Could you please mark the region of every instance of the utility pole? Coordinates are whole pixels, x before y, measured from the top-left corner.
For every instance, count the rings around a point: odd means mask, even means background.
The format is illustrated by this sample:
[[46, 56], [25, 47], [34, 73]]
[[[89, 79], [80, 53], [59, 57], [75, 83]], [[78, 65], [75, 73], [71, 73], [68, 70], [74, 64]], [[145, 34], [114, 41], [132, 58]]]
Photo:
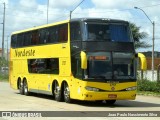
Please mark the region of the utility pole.
[[149, 17], [145, 12], [144, 10], [138, 7], [133, 7], [136, 9], [138, 9], [142, 11], [151, 23], [153, 27], [153, 31], [152, 42], [152, 81], [154, 81], [154, 51], [155, 43], [154, 45], [155, 37], [155, 22], [153, 21], [152, 23], [152, 21]]
[[83, 0], [71, 11], [70, 12], [70, 19], [71, 21], [72, 13], [73, 11], [85, 1]]
[[[153, 32], [152, 45], [152, 81], [154, 81], [154, 52], [155, 42], [154, 44], [155, 38], [155, 22], [153, 20], [152, 24], [153, 28]], [[157, 74], [159, 74], [158, 72]]]
[[4, 8], [3, 17], [3, 24], [2, 22], [3, 26], [2, 37], [2, 58], [4, 58], [4, 40], [5, 28], [5, 2], [2, 4], [4, 4]]
[[7, 62], [8, 64], [8, 59], [9, 61], [8, 56], [8, 42], [9, 38], [8, 40], [9, 36], [7, 36], [7, 41], [6, 39], [7, 44], [7, 48], [6, 46], [7, 50]]
[[49, 0], [48, 0], [47, 5], [47, 23], [48, 25], [48, 21], [49, 15], [48, 17], [49, 9]]

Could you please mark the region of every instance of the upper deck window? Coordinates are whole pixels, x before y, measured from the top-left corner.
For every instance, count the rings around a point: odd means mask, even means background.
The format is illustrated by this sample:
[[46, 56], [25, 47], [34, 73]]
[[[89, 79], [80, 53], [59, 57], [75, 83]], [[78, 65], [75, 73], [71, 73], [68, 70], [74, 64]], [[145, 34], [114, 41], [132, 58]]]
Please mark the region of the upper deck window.
[[130, 35], [130, 33], [129, 28], [127, 24], [117, 23], [111, 24], [113, 23], [97, 23], [89, 22], [87, 23], [86, 21], [85, 25], [86, 31], [86, 39], [90, 41], [95, 40], [93, 41], [98, 40], [110, 41], [119, 42], [132, 42]]
[[68, 23], [64, 23], [66, 24], [61, 24], [59, 25], [46, 27], [34, 30], [32, 30], [25, 32], [20, 33], [12, 35], [11, 43], [11, 47], [14, 48], [18, 48], [30, 46], [44, 45], [48, 44], [61, 43], [66, 43], [68, 40]]

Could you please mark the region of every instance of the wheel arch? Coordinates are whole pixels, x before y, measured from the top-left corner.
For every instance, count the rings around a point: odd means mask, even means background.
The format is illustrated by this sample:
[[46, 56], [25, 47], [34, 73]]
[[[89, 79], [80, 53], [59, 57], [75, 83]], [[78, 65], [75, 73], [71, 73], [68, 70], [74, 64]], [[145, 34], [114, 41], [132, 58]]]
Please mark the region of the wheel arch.
[[57, 82], [59, 86], [58, 80], [56, 79], [55, 78], [52, 82], [52, 95], [54, 95], [54, 91], [55, 83]]
[[22, 82], [20, 77], [18, 77], [17, 82], [17, 89], [19, 89], [19, 84]]
[[27, 78], [25, 76], [23, 79], [23, 84], [25, 80], [26, 82], [27, 80]]

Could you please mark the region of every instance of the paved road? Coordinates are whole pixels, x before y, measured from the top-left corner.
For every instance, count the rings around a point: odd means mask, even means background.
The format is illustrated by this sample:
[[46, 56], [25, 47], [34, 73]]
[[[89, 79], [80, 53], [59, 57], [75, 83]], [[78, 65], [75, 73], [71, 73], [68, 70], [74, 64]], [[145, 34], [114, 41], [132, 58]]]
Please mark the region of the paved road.
[[[53, 100], [52, 96], [41, 95], [39, 94], [34, 94], [30, 96], [28, 96], [20, 95], [18, 91], [10, 88], [9, 83], [4, 82], [0, 82], [0, 111], [160, 111], [160, 97], [144, 96], [137, 96], [137, 99], [134, 101], [129, 101], [125, 100], [121, 101], [117, 101], [114, 106], [108, 106], [105, 104], [96, 104], [93, 102], [85, 102], [75, 101], [74, 103], [70, 104], [68, 104], [64, 102], [57, 102]], [[113, 117], [108, 118], [104, 117], [102, 117], [98, 119], [106, 119], [113, 120], [113, 119], [120, 120], [125, 119], [127, 120], [128, 118], [117, 117], [113, 118]], [[95, 118], [87, 118], [87, 120], [91, 120], [95, 119], [96, 120], [97, 118], [93, 117]], [[62, 118], [64, 117], [60, 118], [57, 118], [61, 120], [66, 120], [66, 118]], [[152, 118], [146, 118], [142, 117], [146, 120], [150, 120]], [[156, 118], [155, 116], [154, 120], [158, 120], [157, 116]], [[4, 118], [0, 118], [0, 120], [5, 120]], [[21, 120], [23, 118], [17, 118], [17, 119]], [[38, 120], [40, 119], [38, 118], [33, 118]], [[129, 119], [136, 119], [134, 118], [133, 117]], [[80, 120], [80, 118], [76, 118], [76, 120], [78, 119]], [[46, 119], [50, 119], [52, 118], [48, 118]], [[143, 119], [141, 118], [139, 118], [139, 119]]]

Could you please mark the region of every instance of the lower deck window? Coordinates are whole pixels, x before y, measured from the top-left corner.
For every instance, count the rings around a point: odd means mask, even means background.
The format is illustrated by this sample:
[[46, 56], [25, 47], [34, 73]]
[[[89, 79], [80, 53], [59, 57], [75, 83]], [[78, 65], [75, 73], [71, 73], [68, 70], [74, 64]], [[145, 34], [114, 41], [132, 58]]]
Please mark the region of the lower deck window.
[[28, 59], [28, 69], [29, 73], [33, 73], [44, 74], [59, 74], [59, 59], [57, 58], [45, 58], [43, 59]]

